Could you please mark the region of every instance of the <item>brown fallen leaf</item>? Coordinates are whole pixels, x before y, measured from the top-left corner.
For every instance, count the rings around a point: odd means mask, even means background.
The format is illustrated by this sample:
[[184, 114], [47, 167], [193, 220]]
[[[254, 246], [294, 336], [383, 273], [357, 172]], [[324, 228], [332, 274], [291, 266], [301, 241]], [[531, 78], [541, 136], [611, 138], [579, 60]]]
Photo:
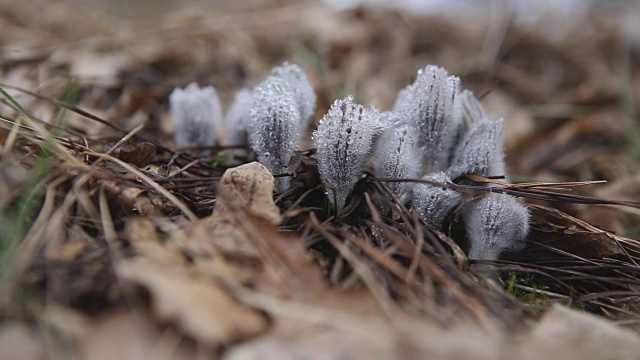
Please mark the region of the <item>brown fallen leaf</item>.
[[149, 164], [154, 158], [156, 156], [157, 150], [156, 146], [154, 144], [147, 142], [143, 142], [131, 150], [120, 149], [117, 155], [117, 157], [126, 162], [131, 163], [139, 167], [143, 167]]
[[70, 308], [49, 304], [38, 317], [48, 328], [53, 329], [58, 336], [48, 339], [47, 348], [49, 355], [54, 354], [61, 358], [74, 358], [95, 360], [110, 359], [134, 360], [151, 359], [209, 359], [214, 358], [215, 353], [213, 349], [200, 346], [192, 341], [183, 341], [185, 336], [171, 326], [158, 325], [145, 311], [124, 309], [113, 311], [108, 311], [96, 317], [90, 317]]
[[531, 239], [560, 250], [586, 258], [603, 258], [618, 255], [624, 255], [623, 250], [617, 241], [618, 237], [606, 231], [597, 228], [558, 210], [535, 205], [530, 205], [533, 221]]
[[575, 310], [556, 304], [547, 311], [528, 338], [523, 342], [518, 359], [542, 359], [547, 358], [584, 360], [611, 359], [637, 359], [640, 352], [640, 338], [638, 334], [615, 326], [612, 322], [584, 312]]
[[[190, 252], [198, 253], [204, 256], [209, 266], [222, 267], [225, 271], [233, 271], [241, 278], [240, 282], [245, 282], [247, 278], [263, 271], [262, 262], [260, 258], [260, 244], [264, 245], [263, 239], [256, 238], [257, 232], [251, 233], [247, 217], [260, 220], [267, 226], [274, 229], [281, 219], [278, 209], [273, 200], [273, 191], [274, 179], [271, 173], [261, 164], [254, 162], [226, 170], [220, 182], [213, 215], [199, 223], [193, 223], [172, 234], [172, 239]], [[247, 270], [249, 274], [241, 275]]]
[[276, 300], [266, 297], [255, 302], [262, 303], [274, 314], [274, 326], [269, 333], [236, 346], [224, 354], [224, 359], [234, 360], [247, 359], [297, 359], [301, 358], [316, 359], [490, 359], [501, 358], [500, 354], [507, 345], [507, 339], [502, 332], [489, 331], [471, 323], [452, 325], [448, 329], [421, 317], [385, 319], [379, 315], [362, 317], [349, 312], [338, 311], [320, 306], [289, 302], [280, 303]]
[[114, 203], [126, 214], [138, 214], [144, 216], [153, 215], [157, 215], [166, 210], [167, 205], [166, 201], [160, 197], [155, 193], [150, 193], [143, 189], [114, 181], [108, 180], [103, 180], [102, 183], [106, 190], [108, 195], [115, 200]]
[[145, 258], [138, 258], [131, 260], [126, 260], [117, 265], [116, 270], [121, 279], [146, 288], [151, 294], [153, 311], [160, 321], [175, 323], [178, 328], [201, 343], [209, 346], [216, 347], [245, 339], [259, 334], [267, 329], [269, 322], [267, 317], [262, 313], [240, 303], [227, 293], [225, 289], [211, 279], [194, 272], [188, 272], [184, 266], [174, 266]]
[[163, 329], [154, 324], [152, 320], [142, 314], [122, 311], [105, 315], [88, 323], [83, 334], [77, 338], [79, 358], [97, 360], [119, 359], [126, 360], [159, 359], [210, 359], [216, 357], [213, 349], [203, 349], [192, 343], [183, 341], [183, 336], [171, 328]]

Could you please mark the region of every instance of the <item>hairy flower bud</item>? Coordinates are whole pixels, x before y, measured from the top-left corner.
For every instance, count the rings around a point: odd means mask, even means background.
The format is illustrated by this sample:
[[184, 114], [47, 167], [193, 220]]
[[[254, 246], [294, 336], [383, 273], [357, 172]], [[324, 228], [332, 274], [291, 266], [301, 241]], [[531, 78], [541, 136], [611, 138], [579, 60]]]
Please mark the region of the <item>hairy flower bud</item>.
[[459, 79], [454, 76], [449, 76], [446, 70], [437, 66], [429, 65], [424, 70], [420, 70], [414, 83], [401, 91], [394, 107], [394, 111], [401, 117], [402, 121], [414, 127], [418, 135], [418, 144], [421, 150], [425, 169], [429, 172], [445, 170], [449, 165], [450, 154], [457, 132], [459, 118], [456, 114], [454, 105], [459, 86]]
[[[320, 121], [312, 136], [317, 152], [318, 169], [324, 183], [334, 188], [338, 208], [343, 207], [347, 197], [352, 188], [359, 179], [370, 157], [372, 150], [372, 142], [377, 130], [376, 126], [381, 123], [381, 113], [374, 108], [365, 108], [361, 105], [354, 103], [352, 95], [344, 99], [335, 101], [327, 113]], [[327, 195], [333, 204], [333, 194], [328, 191]]]
[[309, 121], [315, 110], [316, 102], [316, 95], [313, 88], [308, 79], [302, 70], [298, 65], [285, 62], [283, 64], [277, 67], [272, 70], [272, 76], [277, 76], [283, 78], [292, 88], [295, 98], [296, 103], [300, 110], [302, 125], [302, 130], [306, 129]]
[[[257, 153], [259, 161], [273, 173], [278, 174], [286, 172], [286, 167], [307, 125], [308, 118], [311, 114], [315, 105], [315, 95], [305, 76], [297, 65], [285, 63], [281, 66], [273, 69], [270, 76], [253, 89], [250, 111], [249, 139], [253, 150]], [[285, 191], [290, 182], [290, 178], [278, 178], [276, 182], [276, 191]]]
[[252, 99], [251, 92], [247, 89], [241, 89], [235, 93], [234, 101], [233, 102], [227, 111], [224, 122], [225, 124], [225, 145], [230, 146], [236, 146], [245, 145], [247, 142], [247, 130], [250, 120], [250, 108]]
[[[250, 114], [251, 124], [249, 135], [251, 145], [258, 157], [259, 162], [269, 169], [274, 175], [286, 172], [286, 167], [297, 145], [300, 135], [300, 122], [301, 116], [293, 94], [289, 87], [283, 79], [276, 77], [269, 77], [254, 89]], [[276, 182], [276, 191], [283, 191], [288, 185], [286, 178], [279, 178]]]
[[491, 193], [483, 197], [465, 204], [463, 214], [466, 221], [466, 226], [470, 244], [469, 256], [473, 259], [496, 260], [505, 251], [514, 251], [521, 250], [524, 246], [524, 241], [527, 235], [529, 227], [529, 210], [515, 198], [505, 194]]
[[212, 86], [201, 88], [195, 83], [191, 83], [186, 88], [182, 89], [178, 88], [174, 89], [169, 98], [172, 116], [175, 127], [175, 131], [174, 140], [178, 146], [185, 147], [212, 146], [215, 144], [215, 137], [222, 121], [222, 115], [220, 103], [216, 91]]
[[[418, 138], [417, 134], [409, 124], [400, 124], [400, 125], [392, 127], [383, 132], [381, 136], [377, 139], [374, 154], [374, 161], [376, 165], [377, 174], [379, 177], [404, 179], [421, 177], [422, 169], [422, 158], [418, 151]], [[389, 182], [387, 185], [391, 191], [395, 193], [401, 200], [405, 200], [413, 187], [413, 183], [407, 182]]]
[[446, 184], [451, 183], [451, 179], [443, 172], [439, 172], [423, 177], [423, 179], [441, 184], [441, 186], [423, 183], [418, 184], [413, 188], [412, 201], [413, 207], [420, 213], [420, 218], [438, 228], [442, 228], [447, 218], [452, 212], [461, 202], [461, 195], [457, 192], [446, 187]]
[[454, 179], [462, 175], [471, 173], [489, 177], [505, 175], [505, 168], [503, 144], [502, 120], [492, 120], [486, 117], [480, 104], [471, 92], [465, 91], [460, 95], [462, 110], [463, 126], [462, 137], [453, 153], [452, 165], [448, 172], [450, 176]]
[[473, 124], [486, 118], [484, 111], [482, 106], [478, 100], [471, 91], [467, 90], [463, 90], [456, 99], [461, 112], [462, 124], [465, 129], [471, 128]]

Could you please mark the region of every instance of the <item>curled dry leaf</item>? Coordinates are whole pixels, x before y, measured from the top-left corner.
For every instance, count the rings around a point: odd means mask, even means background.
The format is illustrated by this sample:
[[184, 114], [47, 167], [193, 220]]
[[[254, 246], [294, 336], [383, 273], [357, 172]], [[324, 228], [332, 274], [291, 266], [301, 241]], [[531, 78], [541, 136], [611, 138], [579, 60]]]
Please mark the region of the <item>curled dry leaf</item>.
[[114, 202], [119, 205], [120, 209], [126, 214], [131, 214], [136, 213], [143, 216], [154, 215], [158, 215], [163, 212], [166, 213], [174, 209], [167, 201], [157, 194], [152, 192], [150, 193], [146, 190], [123, 183], [107, 179], [101, 181], [108, 195], [115, 200]]
[[[133, 245], [142, 256], [122, 263], [117, 268], [118, 273], [123, 278], [148, 289], [151, 293], [154, 311], [160, 320], [174, 322], [183, 331], [204, 344], [218, 346], [253, 336], [265, 330], [269, 323], [265, 315], [239, 302], [222, 287], [216, 279], [228, 282], [243, 282], [262, 273], [263, 268], [259, 253], [238, 219], [237, 212], [244, 212], [253, 219], [259, 219], [270, 226], [280, 223], [279, 209], [275, 206], [272, 196], [274, 183], [273, 175], [260, 163], [252, 163], [227, 170], [221, 179], [214, 214], [208, 219], [165, 228], [163, 232], [168, 233], [169, 243], [161, 245], [156, 228], [163, 224], [153, 224], [148, 221], [130, 222], [127, 232], [137, 238], [139, 233], [147, 233], [149, 241], [134, 240]], [[191, 264], [184, 260], [183, 251], [192, 255]], [[170, 243], [179, 246], [172, 249]]]
[[619, 243], [623, 238], [597, 228], [558, 210], [537, 205], [528, 205], [532, 213], [532, 239], [548, 246], [585, 258], [603, 258], [621, 256], [625, 256], [624, 250]]
[[151, 294], [154, 313], [160, 321], [167, 321], [175, 323], [180, 329], [201, 343], [211, 346], [219, 346], [254, 336], [264, 331], [268, 326], [268, 319], [264, 314], [238, 302], [223, 288], [213, 280], [200, 275], [190, 273], [183, 267], [171, 266], [148, 259], [139, 258], [120, 263], [116, 268], [120, 278], [141, 286], [147, 289]]
[[137, 146], [132, 150], [121, 149], [117, 155], [117, 157], [124, 161], [135, 165], [139, 167], [143, 167], [149, 164], [153, 159], [156, 155], [157, 151], [157, 147], [153, 144], [148, 142], [143, 142]]
[[279, 211], [273, 200], [274, 179], [270, 172], [260, 163], [255, 162], [227, 170], [219, 183], [215, 208], [212, 216], [197, 222], [190, 222], [166, 231], [169, 235], [170, 243], [175, 244], [186, 253], [190, 254], [192, 261], [200, 270], [229, 282], [240, 284], [254, 283], [264, 276], [273, 275], [263, 263], [264, 250], [277, 232], [275, 225], [280, 223]]

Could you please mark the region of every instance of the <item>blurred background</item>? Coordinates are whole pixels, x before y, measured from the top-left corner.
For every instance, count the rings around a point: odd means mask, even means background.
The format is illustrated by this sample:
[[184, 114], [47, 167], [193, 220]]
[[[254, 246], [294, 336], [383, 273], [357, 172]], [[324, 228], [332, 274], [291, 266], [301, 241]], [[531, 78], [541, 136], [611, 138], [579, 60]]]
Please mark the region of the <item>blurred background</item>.
[[[49, 1], [33, 0], [20, 2], [4, 1], [0, 2], [0, 82], [66, 101], [129, 130], [144, 122], [146, 132], [158, 142], [169, 140], [173, 131], [166, 102], [171, 89], [195, 81], [216, 86], [226, 107], [237, 89], [255, 86], [272, 67], [286, 60], [300, 64], [305, 70], [319, 96], [316, 116], [318, 120], [334, 100], [353, 93], [359, 102], [385, 110], [391, 107], [398, 91], [411, 82], [417, 70], [431, 63], [442, 66], [461, 78], [463, 87], [473, 90], [493, 118], [505, 118], [507, 159], [511, 181], [578, 181], [607, 180], [608, 184], [585, 187], [573, 191], [612, 200], [640, 200], [640, 133], [637, 114], [640, 95], [640, 4], [636, 1], [557, 0], [529, 1], [430, 0], [426, 1], [327, 0], [320, 2], [286, 0], [222, 1]], [[597, 226], [634, 238], [640, 234], [637, 210], [601, 207], [552, 204]], [[41, 120], [51, 119], [57, 108], [20, 91], [10, 92]], [[108, 128], [70, 114], [69, 123], [91, 134], [104, 134]]]

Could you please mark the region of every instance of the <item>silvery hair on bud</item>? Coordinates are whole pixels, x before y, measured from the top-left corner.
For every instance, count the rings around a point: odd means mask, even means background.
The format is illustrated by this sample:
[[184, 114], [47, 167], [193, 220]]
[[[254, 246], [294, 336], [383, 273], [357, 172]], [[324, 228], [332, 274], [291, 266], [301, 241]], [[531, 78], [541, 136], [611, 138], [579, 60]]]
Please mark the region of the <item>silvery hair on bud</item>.
[[[274, 68], [269, 76], [253, 89], [249, 120], [249, 139], [252, 147], [258, 156], [258, 160], [274, 174], [284, 173], [293, 153], [307, 125], [307, 121], [315, 106], [315, 95], [307, 79], [297, 65], [285, 63], [281, 66]], [[289, 178], [277, 178], [276, 185], [276, 191], [284, 191], [290, 184]]]
[[459, 90], [459, 78], [449, 75], [445, 69], [429, 64], [425, 69], [419, 71], [415, 82], [400, 92], [393, 109], [403, 120], [402, 121], [413, 127], [418, 135], [418, 143], [426, 172], [442, 171], [448, 168], [450, 153], [453, 146], [459, 125], [459, 117], [456, 113], [455, 100]]
[[[407, 124], [399, 124], [386, 130], [377, 138], [373, 157], [376, 168], [377, 177], [387, 178], [408, 179], [420, 177], [422, 172], [422, 158], [419, 153], [417, 132], [412, 127]], [[398, 196], [403, 202], [408, 197], [415, 183], [407, 182], [390, 182], [386, 184], [392, 192]]]
[[216, 141], [216, 134], [222, 121], [221, 105], [216, 92], [212, 86], [201, 88], [195, 83], [191, 83], [186, 88], [182, 89], [178, 88], [174, 89], [169, 98], [172, 117], [175, 127], [174, 141], [181, 147], [213, 146]]
[[461, 138], [454, 151], [451, 163], [451, 168], [447, 171], [453, 179], [465, 174], [476, 174], [488, 177], [505, 175], [505, 167], [503, 145], [503, 139], [502, 120], [491, 120], [485, 115], [479, 102], [471, 92], [465, 90], [459, 95], [458, 99], [462, 114], [462, 133]]
[[241, 89], [235, 93], [234, 100], [227, 111], [224, 121], [225, 129], [225, 145], [230, 146], [239, 146], [247, 144], [247, 130], [250, 120], [250, 108], [252, 99], [250, 90], [246, 89]]
[[285, 62], [272, 70], [272, 76], [277, 76], [283, 78], [291, 87], [294, 93], [296, 103], [300, 110], [303, 131], [305, 129], [309, 121], [315, 110], [316, 102], [316, 95], [312, 86], [305, 74], [298, 65]]
[[483, 197], [472, 201], [464, 205], [463, 215], [465, 219], [470, 245], [469, 255], [472, 259], [495, 260], [504, 252], [521, 250], [524, 246], [524, 241], [528, 233], [530, 215], [526, 206], [520, 202], [516, 198], [506, 194], [490, 193]]
[[[336, 100], [332, 105], [327, 113], [320, 121], [312, 136], [317, 152], [318, 169], [323, 182], [334, 189], [338, 208], [342, 208], [349, 193], [355, 184], [359, 180], [372, 152], [373, 140], [379, 130], [379, 124], [383, 122], [379, 111], [374, 108], [366, 108], [356, 103], [351, 95], [341, 100]], [[328, 190], [327, 194], [331, 203], [333, 203], [333, 193]]]
[[447, 184], [451, 183], [451, 179], [443, 172], [438, 172], [423, 177], [423, 180], [433, 181], [435, 184], [419, 183], [414, 187], [412, 195], [412, 206], [419, 212], [421, 219], [440, 229], [444, 226], [446, 219], [461, 202], [461, 195], [457, 192], [446, 187]]

